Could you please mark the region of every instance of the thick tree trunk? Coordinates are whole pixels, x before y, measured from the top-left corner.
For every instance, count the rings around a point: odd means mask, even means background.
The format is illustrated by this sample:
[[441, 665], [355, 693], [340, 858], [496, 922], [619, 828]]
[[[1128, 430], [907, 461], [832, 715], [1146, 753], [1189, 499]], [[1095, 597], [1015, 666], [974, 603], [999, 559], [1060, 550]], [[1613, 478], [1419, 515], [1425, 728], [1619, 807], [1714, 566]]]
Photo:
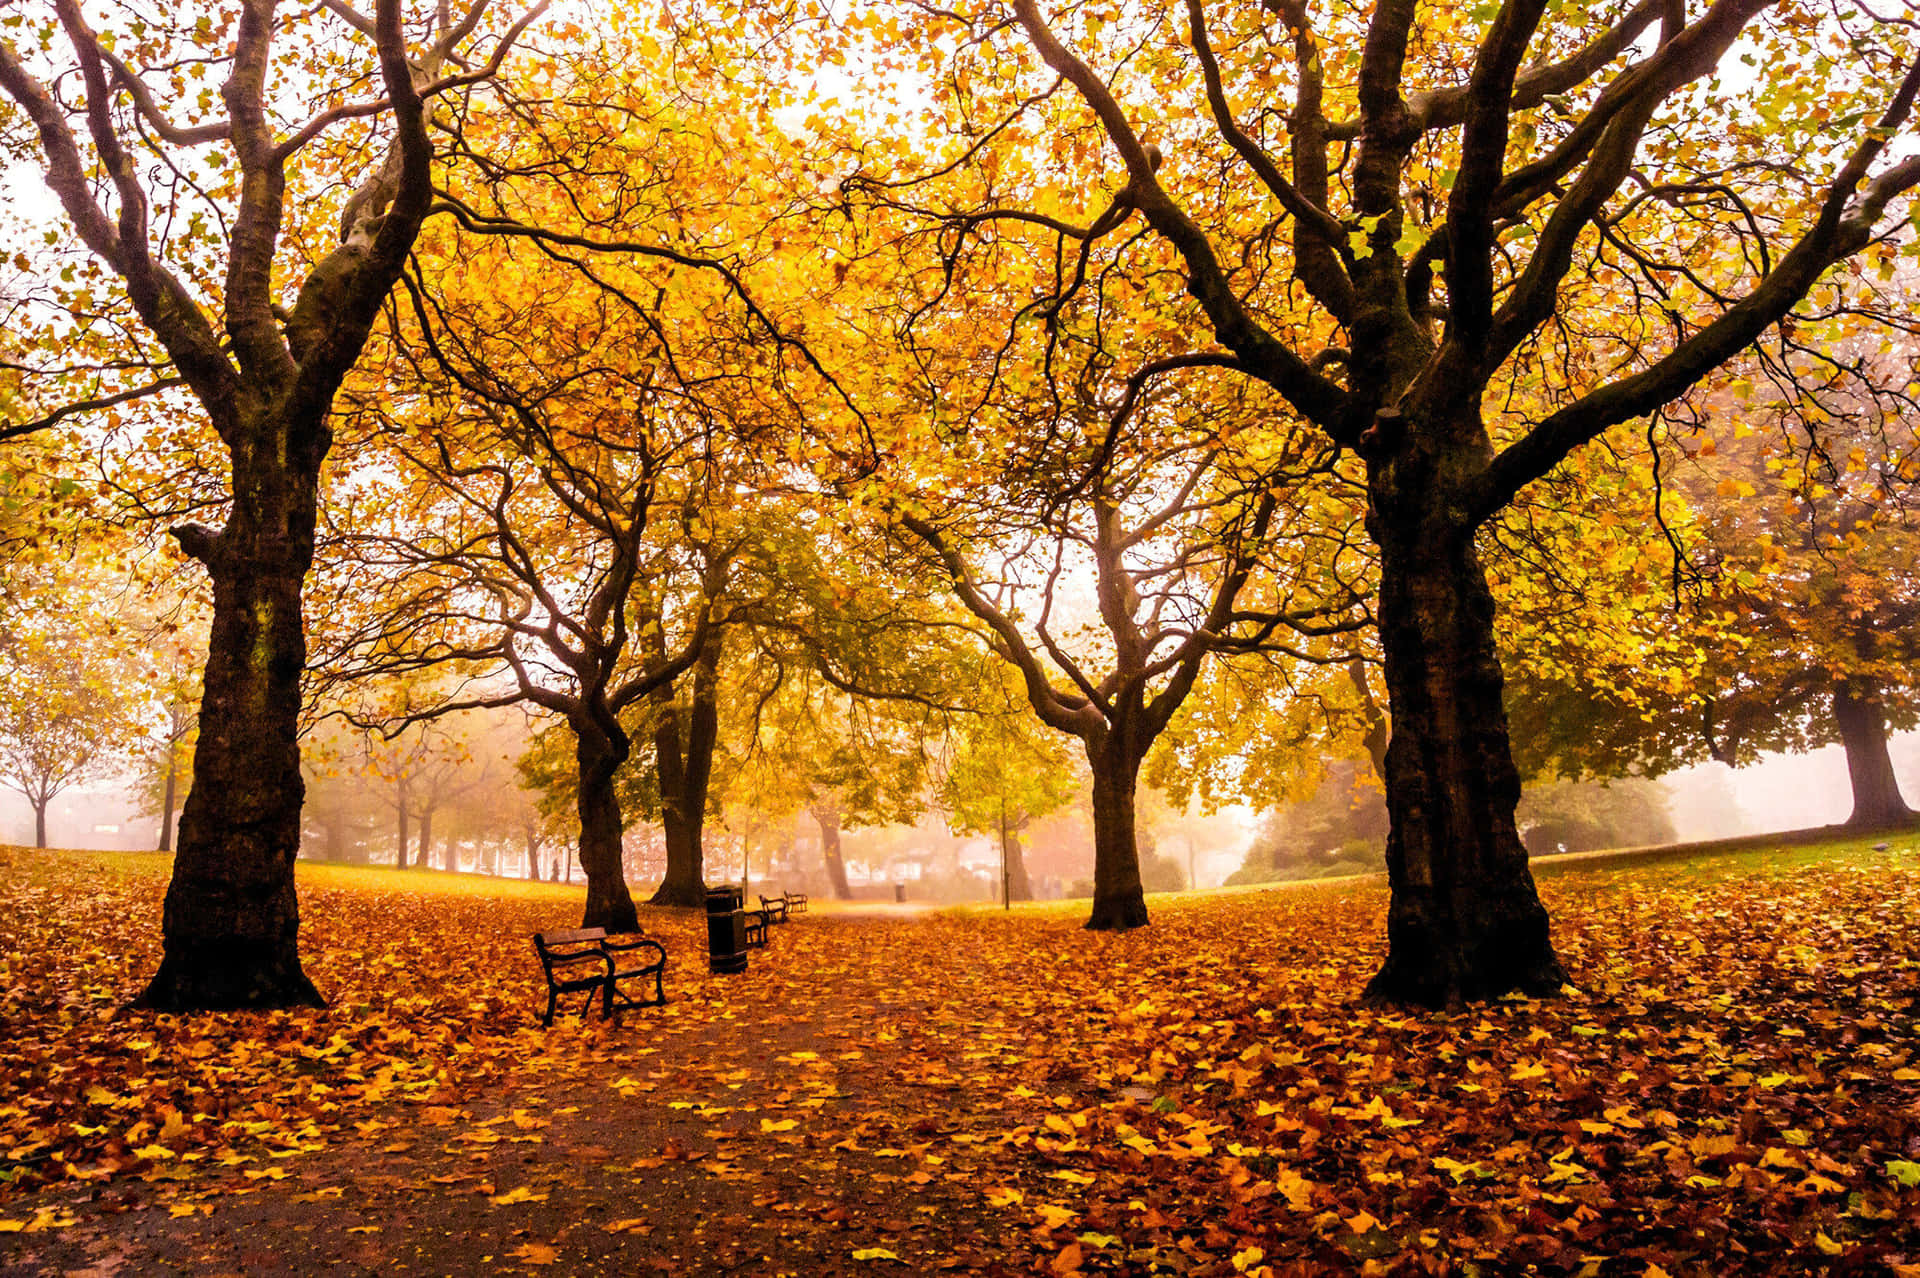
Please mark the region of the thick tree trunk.
[[1888, 731], [1877, 685], [1870, 679], [1835, 680], [1832, 692], [1832, 711], [1846, 756], [1854, 803], [1848, 826], [1867, 830], [1908, 825], [1916, 818], [1901, 795], [1888, 748]]
[[661, 707], [660, 722], [655, 734], [656, 760], [667, 865], [665, 875], [649, 904], [701, 908], [705, 905], [703, 831], [717, 732], [717, 671], [721, 648], [720, 631], [713, 629], [694, 669], [693, 689], [683, 742], [679, 707], [672, 705], [670, 688], [664, 688], [655, 703]]
[[539, 881], [539, 854], [543, 841], [535, 827], [528, 826], [524, 831], [526, 844], [526, 879]]
[[432, 842], [433, 808], [427, 808], [421, 813], [418, 828], [418, 854], [415, 858], [415, 864], [419, 869], [428, 870], [433, 869], [432, 856], [433, 846]]
[[1018, 829], [1023, 822], [1003, 816], [999, 824], [1003, 863], [1004, 897], [1007, 902], [1034, 900], [1030, 877], [1024, 863], [1023, 849], [1018, 836]]
[[576, 756], [579, 773], [578, 811], [580, 820], [579, 861], [587, 877], [587, 894], [582, 927], [602, 927], [611, 932], [639, 931], [637, 912], [625, 879], [622, 853], [624, 823], [614, 785], [615, 775], [631, 749], [624, 733], [610, 740], [601, 732], [578, 730]]
[[655, 733], [655, 754], [666, 864], [664, 875], [649, 904], [690, 907], [704, 906], [705, 883], [699, 819], [703, 812], [692, 812], [677, 707], [667, 708]]
[[838, 900], [851, 900], [841, 840], [840, 812], [837, 804], [812, 807], [811, 812], [820, 828], [822, 857], [834, 898]]
[[37, 849], [45, 849], [47, 845], [47, 829], [46, 814], [48, 803], [43, 801], [32, 804], [35, 820], [35, 845]]
[[1539, 996], [1557, 991], [1566, 978], [1551, 944], [1548, 917], [1537, 895], [1513, 818], [1520, 791], [1503, 704], [1503, 678], [1494, 641], [1494, 605], [1468, 531], [1432, 527], [1438, 520], [1421, 520], [1417, 527], [1389, 526], [1377, 501], [1369, 523], [1383, 552], [1379, 616], [1391, 716], [1391, 738], [1385, 760], [1390, 829], [1387, 852], [1391, 896], [1387, 961], [1368, 987], [1369, 998], [1436, 1006], [1519, 991]]
[[163, 788], [161, 822], [158, 843], [158, 852], [172, 852], [173, 819], [177, 798], [177, 757], [170, 743], [168, 764]]
[[1088, 750], [1093, 779], [1092, 802], [1095, 845], [1094, 902], [1086, 928], [1093, 930], [1123, 930], [1146, 925], [1148, 919], [1140, 873], [1135, 827], [1135, 791], [1142, 753], [1126, 749], [1117, 731], [1102, 748]]
[[[306, 659], [301, 590], [312, 560], [318, 467], [329, 437], [318, 421], [297, 432], [293, 422], [271, 420], [232, 450], [234, 502], [230, 524], [216, 535], [198, 527], [175, 530], [184, 548], [205, 564], [212, 580], [214, 604], [192, 785], [180, 820], [179, 847], [163, 910], [163, 959], [137, 1005], [166, 1011], [320, 1004], [322, 999], [302, 970], [297, 951], [298, 912], [294, 876], [304, 792], [298, 745], [300, 682]], [[292, 438], [319, 443], [302, 457]]]

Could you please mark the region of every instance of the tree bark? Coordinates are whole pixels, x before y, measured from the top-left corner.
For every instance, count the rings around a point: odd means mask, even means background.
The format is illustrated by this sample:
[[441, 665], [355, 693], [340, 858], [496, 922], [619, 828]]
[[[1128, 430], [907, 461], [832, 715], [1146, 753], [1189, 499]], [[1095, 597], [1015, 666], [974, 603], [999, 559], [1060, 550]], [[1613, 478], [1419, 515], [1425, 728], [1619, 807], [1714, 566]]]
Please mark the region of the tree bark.
[[169, 743], [169, 757], [163, 791], [161, 821], [158, 843], [158, 852], [172, 852], [173, 819], [177, 795], [177, 757], [174, 743]]
[[32, 804], [35, 817], [35, 845], [37, 849], [45, 849], [47, 845], [47, 832], [46, 812], [48, 803], [43, 801]]
[[300, 421], [283, 412], [254, 420], [232, 448], [233, 509], [228, 526], [216, 534], [196, 527], [175, 530], [184, 548], [206, 566], [212, 581], [214, 602], [192, 785], [180, 818], [179, 847], [163, 910], [163, 958], [158, 971], [135, 1005], [164, 1011], [320, 1005], [323, 1001], [302, 970], [297, 951], [298, 910], [294, 878], [304, 791], [297, 736], [306, 648], [302, 622], [302, 590], [313, 556], [319, 465], [330, 439], [321, 405]]
[[536, 826], [529, 825], [524, 830], [526, 845], [526, 879], [539, 881], [539, 854], [543, 841]]
[[428, 870], [433, 869], [432, 856], [432, 839], [433, 809], [429, 806], [420, 813], [418, 843], [418, 854], [415, 858], [415, 864], [419, 869]]
[[851, 900], [841, 840], [840, 810], [837, 803], [812, 807], [811, 811], [821, 831], [821, 850], [831, 889], [836, 900]]
[[656, 761], [667, 862], [666, 873], [649, 904], [698, 908], [705, 905], [703, 830], [717, 733], [717, 674], [721, 648], [720, 630], [714, 627], [695, 664], [692, 692], [683, 742], [680, 709], [673, 703], [670, 687], [663, 686], [655, 699], [660, 718], [655, 734]]
[[1030, 876], [1024, 864], [1023, 848], [1018, 837], [1018, 831], [1023, 821], [1009, 818], [1003, 815], [999, 823], [1004, 867], [1004, 888], [1006, 901], [1032, 901], [1033, 897]]
[[610, 732], [577, 726], [576, 758], [578, 767], [579, 862], [587, 877], [587, 894], [582, 927], [602, 927], [611, 932], [639, 931], [637, 912], [624, 876], [623, 853], [624, 822], [614, 784], [615, 775], [630, 753], [630, 742], [624, 732]]
[[1845, 750], [1854, 804], [1847, 826], [1867, 830], [1909, 825], [1916, 817], [1901, 795], [1888, 747], [1888, 729], [1877, 683], [1869, 678], [1835, 679], [1832, 691], [1832, 709], [1841, 742]]
[[1093, 777], [1092, 802], [1095, 845], [1094, 898], [1091, 914], [1085, 927], [1090, 930], [1124, 930], [1145, 925], [1149, 922], [1140, 875], [1135, 826], [1135, 789], [1143, 752], [1127, 749], [1116, 730], [1101, 747], [1090, 746], [1088, 755]]
[[1550, 942], [1548, 917], [1539, 900], [1513, 817], [1521, 790], [1509, 740], [1493, 625], [1494, 605], [1468, 529], [1448, 525], [1432, 514], [1431, 497], [1411, 496], [1412, 517], [1396, 523], [1377, 488], [1369, 525], [1382, 554], [1379, 620], [1392, 716], [1391, 737], [1385, 759], [1390, 828], [1386, 857], [1392, 894], [1388, 920], [1389, 954], [1367, 989], [1368, 998], [1436, 1007], [1518, 990], [1535, 996], [1555, 992], [1567, 979]]

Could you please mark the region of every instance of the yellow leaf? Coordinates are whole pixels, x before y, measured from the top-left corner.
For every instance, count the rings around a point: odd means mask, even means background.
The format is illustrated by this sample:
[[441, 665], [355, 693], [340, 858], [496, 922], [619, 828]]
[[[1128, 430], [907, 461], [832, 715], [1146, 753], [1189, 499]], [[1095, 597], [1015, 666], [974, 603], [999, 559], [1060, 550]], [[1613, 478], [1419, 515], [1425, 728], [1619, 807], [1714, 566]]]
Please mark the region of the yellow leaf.
[[528, 1186], [522, 1185], [504, 1194], [491, 1197], [490, 1202], [494, 1205], [506, 1205], [524, 1202], [536, 1202], [547, 1201], [548, 1193], [536, 1193]]
[[864, 1261], [891, 1261], [900, 1263], [900, 1258], [893, 1252], [884, 1248], [873, 1247], [852, 1250], [852, 1259]]
[[1845, 1249], [1843, 1245], [1830, 1238], [1822, 1231], [1817, 1231], [1814, 1240], [1816, 1247], [1824, 1254], [1830, 1256], [1837, 1256], [1843, 1253]]
[[536, 1265], [549, 1265], [555, 1263], [558, 1257], [557, 1247], [546, 1244], [529, 1241], [509, 1255], [525, 1264]]
[[776, 1120], [762, 1119], [759, 1126], [763, 1132], [781, 1132], [790, 1130], [798, 1126], [798, 1121], [793, 1119]]

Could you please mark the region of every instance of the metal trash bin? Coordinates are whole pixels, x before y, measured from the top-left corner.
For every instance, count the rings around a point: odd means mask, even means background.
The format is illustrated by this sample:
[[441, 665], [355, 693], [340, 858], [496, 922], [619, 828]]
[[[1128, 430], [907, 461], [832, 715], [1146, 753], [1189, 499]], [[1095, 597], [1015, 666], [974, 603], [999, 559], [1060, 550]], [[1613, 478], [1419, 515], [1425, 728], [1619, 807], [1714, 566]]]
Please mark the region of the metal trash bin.
[[894, 886], [894, 899], [896, 903], [904, 903], [906, 899], [906, 886], [902, 883], [896, 883]]
[[707, 890], [706, 897], [711, 971], [715, 973], [738, 973], [747, 970], [747, 949], [742, 889], [733, 885], [718, 885]]

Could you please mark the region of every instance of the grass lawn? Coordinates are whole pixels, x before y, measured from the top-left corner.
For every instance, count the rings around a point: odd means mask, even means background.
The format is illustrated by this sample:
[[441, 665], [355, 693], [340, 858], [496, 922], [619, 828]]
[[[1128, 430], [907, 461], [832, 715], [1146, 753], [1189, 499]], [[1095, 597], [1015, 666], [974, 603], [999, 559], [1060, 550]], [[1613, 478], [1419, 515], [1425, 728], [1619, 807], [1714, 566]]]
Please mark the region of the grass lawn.
[[1920, 838], [1681, 853], [1625, 865], [1542, 865], [1541, 883], [1575, 987], [1554, 1001], [1511, 1000], [1437, 1016], [1364, 1009], [1354, 999], [1382, 954], [1386, 891], [1373, 879], [1150, 897], [1154, 926], [1121, 936], [1084, 933], [1084, 902], [937, 911], [818, 907], [781, 929], [741, 977], [709, 976], [699, 914], [642, 910], [671, 953], [666, 1008], [540, 1028], [544, 992], [527, 934], [578, 922], [578, 886], [302, 864], [303, 953], [328, 1009], [178, 1018], [122, 1010], [156, 963], [166, 857], [0, 850], [0, 1272], [765, 1273], [1632, 1274], [1920, 1273], [1920, 1061], [1914, 1057]]

